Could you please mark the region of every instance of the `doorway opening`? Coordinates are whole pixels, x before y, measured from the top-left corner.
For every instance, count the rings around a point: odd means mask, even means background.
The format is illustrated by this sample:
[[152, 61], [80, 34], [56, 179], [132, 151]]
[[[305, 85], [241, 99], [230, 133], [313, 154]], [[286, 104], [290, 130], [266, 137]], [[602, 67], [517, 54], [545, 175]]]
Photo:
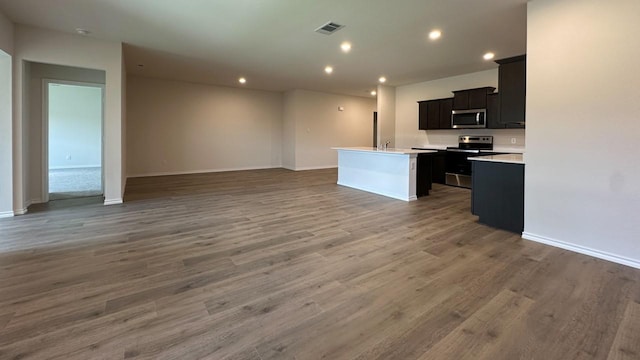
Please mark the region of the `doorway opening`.
[[378, 136], [377, 111], [373, 113], [373, 147], [376, 148], [378, 147]]
[[102, 196], [104, 192], [103, 151], [103, 108], [104, 84], [99, 84], [43, 79], [43, 110], [44, 114], [43, 129], [43, 171], [44, 175], [43, 188], [44, 201], [96, 196]]

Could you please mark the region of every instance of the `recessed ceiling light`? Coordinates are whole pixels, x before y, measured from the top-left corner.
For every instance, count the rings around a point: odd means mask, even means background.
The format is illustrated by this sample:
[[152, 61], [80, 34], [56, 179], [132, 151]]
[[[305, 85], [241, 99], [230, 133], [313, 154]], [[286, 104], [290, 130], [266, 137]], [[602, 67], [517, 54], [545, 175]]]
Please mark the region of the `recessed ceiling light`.
[[77, 34], [84, 35], [89, 35], [91, 32], [89, 30], [82, 28], [76, 28], [75, 30]]
[[374, 90], [369, 93], [373, 96], [376, 96], [377, 94], [378, 93]]
[[440, 30], [433, 30], [429, 33], [429, 37], [431, 40], [435, 40], [440, 38], [442, 34]]
[[247, 78], [241, 77], [240, 77], [238, 81], [240, 82], [238, 83], [245, 84], [247, 80], [245, 79]]
[[331, 74], [333, 72], [333, 68], [330, 66], [326, 66], [324, 70], [326, 72], [324, 73]]
[[380, 83], [385, 83], [387, 79], [383, 76], [378, 79]]
[[343, 42], [340, 46], [342, 50], [342, 51], [346, 53], [350, 51], [352, 46], [351, 47], [351, 43], [347, 42]]
[[483, 57], [486, 60], [490, 60], [494, 58], [495, 54], [491, 52], [488, 52], [484, 54]]

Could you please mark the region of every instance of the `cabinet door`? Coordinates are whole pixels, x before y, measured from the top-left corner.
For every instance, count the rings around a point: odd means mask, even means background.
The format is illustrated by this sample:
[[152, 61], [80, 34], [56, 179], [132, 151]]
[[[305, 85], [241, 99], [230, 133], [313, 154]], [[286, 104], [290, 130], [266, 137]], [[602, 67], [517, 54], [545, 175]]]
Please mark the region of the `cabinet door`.
[[440, 129], [440, 100], [433, 100], [431, 101], [427, 101], [427, 129]]
[[423, 101], [419, 102], [419, 129], [424, 130], [440, 129], [440, 104], [439, 100], [431, 100], [427, 101]]
[[454, 93], [453, 106], [453, 110], [465, 110], [469, 109], [469, 91], [465, 90], [463, 91], [455, 91]]
[[416, 197], [428, 196], [429, 191], [432, 187], [432, 154], [418, 154], [417, 157], [416, 185]]
[[500, 121], [499, 117], [500, 113], [499, 100], [499, 96], [498, 92], [493, 94], [486, 95], [486, 99], [487, 105], [486, 103], [487, 115], [487, 127], [491, 129], [496, 129], [506, 127]]
[[426, 130], [428, 129], [427, 122], [427, 102], [425, 101], [421, 101], [419, 102], [418, 103], [418, 115], [419, 127], [418, 125], [419, 130]]
[[446, 180], [446, 151], [438, 151], [438, 153], [433, 154], [432, 171], [432, 182], [434, 183], [445, 184]]
[[525, 117], [526, 81], [526, 61], [522, 56], [518, 61], [500, 62], [499, 75], [500, 103], [500, 121], [508, 127], [524, 127]]
[[473, 89], [469, 91], [469, 109], [483, 109], [487, 107], [487, 101], [486, 97], [488, 96], [488, 92], [486, 88], [480, 88], [478, 89]]
[[453, 109], [453, 98], [444, 99], [440, 100], [440, 118], [439, 125], [440, 129], [451, 129], [451, 113]]

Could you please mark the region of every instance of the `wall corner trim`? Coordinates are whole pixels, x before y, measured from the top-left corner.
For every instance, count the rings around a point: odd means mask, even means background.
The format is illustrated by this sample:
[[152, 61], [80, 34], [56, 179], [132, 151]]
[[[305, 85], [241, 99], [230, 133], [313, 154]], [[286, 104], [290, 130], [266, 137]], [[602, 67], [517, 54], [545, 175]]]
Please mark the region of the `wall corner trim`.
[[614, 254], [581, 246], [558, 240], [534, 234], [526, 232], [522, 232], [522, 238], [528, 240], [552, 246], [601, 259], [624, 265], [639, 269], [640, 269], [640, 260], [628, 258]]
[[104, 204], [105, 206], [112, 205], [122, 204], [123, 203], [123, 199], [121, 198], [117, 198], [115, 199], [105, 199]]

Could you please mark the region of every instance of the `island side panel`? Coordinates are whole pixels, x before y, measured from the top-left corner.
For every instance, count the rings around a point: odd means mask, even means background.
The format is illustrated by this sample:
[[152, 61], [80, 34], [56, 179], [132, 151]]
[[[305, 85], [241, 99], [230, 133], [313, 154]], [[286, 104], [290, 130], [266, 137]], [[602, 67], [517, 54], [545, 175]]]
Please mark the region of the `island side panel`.
[[377, 152], [363, 152], [338, 150], [338, 184], [406, 201], [416, 200], [416, 154], [392, 154]]

